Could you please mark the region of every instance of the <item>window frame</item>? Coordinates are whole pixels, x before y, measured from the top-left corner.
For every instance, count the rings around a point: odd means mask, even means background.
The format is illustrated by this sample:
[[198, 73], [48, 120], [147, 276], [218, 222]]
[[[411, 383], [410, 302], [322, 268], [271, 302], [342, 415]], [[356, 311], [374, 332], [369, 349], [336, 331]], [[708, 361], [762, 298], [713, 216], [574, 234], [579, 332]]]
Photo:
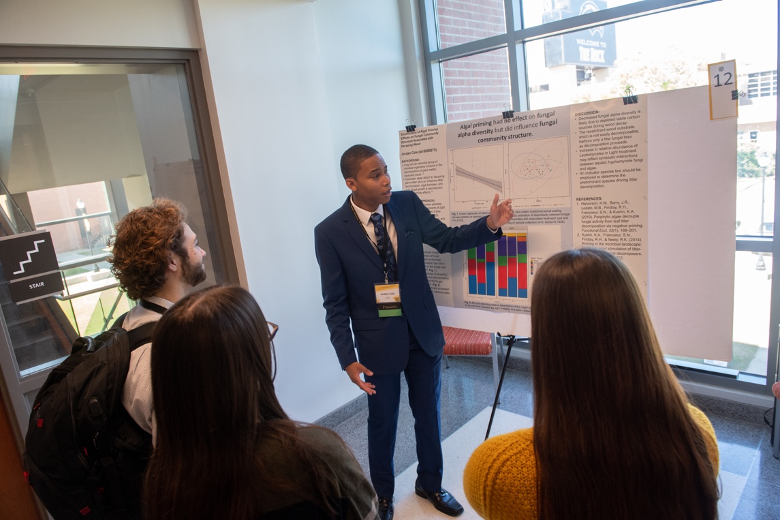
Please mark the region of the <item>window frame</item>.
[[[100, 48], [91, 47], [9, 46], [0, 46], [0, 63], [30, 63], [159, 64], [183, 66], [186, 79], [195, 140], [203, 167], [203, 175], [200, 180], [205, 183], [201, 202], [214, 218], [206, 221], [213, 244], [210, 253], [215, 274], [225, 283], [235, 284], [240, 282], [239, 270], [231, 237], [228, 213], [219, 167], [216, 148], [208, 106], [203, 73], [198, 52], [194, 50], [178, 49]], [[21, 377], [12, 350], [8, 331], [4, 319], [0, 319], [0, 393], [11, 409], [8, 414], [14, 416], [21, 436], [25, 434], [30, 411], [24, 394], [40, 389], [51, 369], [59, 363], [52, 362], [44, 369]]]
[[[423, 66], [425, 70], [429, 120], [431, 125], [447, 123], [444, 94], [443, 62], [505, 47], [508, 51], [512, 104], [513, 110], [522, 112], [529, 110], [529, 91], [526, 65], [525, 44], [532, 41], [602, 25], [713, 2], [720, 0], [644, 0], [526, 28], [523, 24], [522, 0], [504, 0], [506, 33], [441, 49], [438, 43], [436, 0], [418, 0], [423, 57]], [[776, 223], [772, 237], [736, 236], [736, 251], [747, 251], [771, 253], [773, 274], [771, 284], [770, 319], [767, 371], [763, 378], [741, 373], [736, 377], [698, 369], [675, 366], [675, 360], [669, 360], [679, 378], [695, 384], [703, 384], [767, 396], [772, 396], [772, 384], [777, 380], [779, 368], [779, 266], [779, 184], [779, 160], [776, 160], [774, 218]], [[776, 158], [779, 159], [779, 118], [777, 114], [776, 127]], [[781, 68], [778, 53], [775, 78]], [[776, 94], [776, 110], [778, 115], [779, 98]], [[777, 45], [781, 43], [777, 30]]]

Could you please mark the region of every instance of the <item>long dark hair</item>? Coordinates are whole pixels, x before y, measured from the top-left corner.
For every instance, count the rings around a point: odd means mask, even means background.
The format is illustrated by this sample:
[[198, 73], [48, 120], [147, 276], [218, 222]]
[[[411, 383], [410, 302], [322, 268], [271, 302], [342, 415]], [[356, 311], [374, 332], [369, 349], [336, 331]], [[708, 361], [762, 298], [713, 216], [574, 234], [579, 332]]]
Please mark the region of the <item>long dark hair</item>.
[[[333, 474], [324, 467], [315, 450], [296, 436], [296, 430], [304, 426], [291, 422], [280, 405], [274, 391], [274, 355], [266, 321], [260, 308], [250, 293], [239, 287], [213, 287], [188, 295], [165, 313], [158, 323], [153, 340], [151, 363], [154, 408], [156, 419], [156, 446], [146, 474], [144, 498], [145, 519], [255, 519], [264, 510], [259, 498], [260, 490], [299, 495], [300, 501], [311, 501], [325, 511], [333, 511], [327, 498], [338, 496]], [[275, 437], [285, 452], [290, 452], [311, 469], [317, 489], [313, 491], [271, 480], [257, 449], [260, 439]]]
[[659, 519], [713, 519], [717, 517], [718, 486], [701, 431], [689, 413], [685, 395], [665, 361], [638, 286], [624, 264], [612, 254], [598, 249], [585, 248], [561, 252], [546, 260], [535, 277], [532, 296], [532, 360], [535, 403], [533, 436], [539, 488], [538, 506], [540, 519], [605, 518]]

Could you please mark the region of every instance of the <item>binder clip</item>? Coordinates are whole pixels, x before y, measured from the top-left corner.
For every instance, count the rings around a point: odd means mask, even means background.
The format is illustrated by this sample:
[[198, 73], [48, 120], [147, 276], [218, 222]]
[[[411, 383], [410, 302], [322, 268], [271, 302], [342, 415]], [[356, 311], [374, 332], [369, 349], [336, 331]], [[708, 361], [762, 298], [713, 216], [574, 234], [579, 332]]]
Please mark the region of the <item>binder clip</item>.
[[731, 93], [731, 98], [734, 102], [734, 100], [738, 100], [740, 94], [738, 90], [732, 90]]
[[638, 95], [632, 95], [633, 88], [631, 86], [627, 86], [624, 90], [625, 95], [623, 98], [623, 104], [625, 105], [630, 104], [634, 104], [638, 103]]
[[510, 119], [514, 116], [514, 111], [506, 104], [502, 107], [505, 109], [502, 113], [502, 117], [505, 119]]
[[414, 121], [411, 121], [408, 119], [406, 120], [407, 124], [405, 127], [406, 130], [409, 134], [409, 132], [413, 132], [416, 128]]

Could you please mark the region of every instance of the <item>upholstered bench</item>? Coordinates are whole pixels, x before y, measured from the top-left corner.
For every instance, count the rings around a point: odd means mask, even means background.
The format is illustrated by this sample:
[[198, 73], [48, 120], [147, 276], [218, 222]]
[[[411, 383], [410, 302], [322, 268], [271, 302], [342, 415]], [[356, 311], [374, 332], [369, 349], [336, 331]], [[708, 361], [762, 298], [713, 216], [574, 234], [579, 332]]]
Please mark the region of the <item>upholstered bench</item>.
[[499, 388], [500, 373], [498, 365], [498, 357], [497, 352], [501, 349], [503, 354], [503, 347], [501, 337], [497, 337], [497, 333], [492, 333], [467, 329], [457, 328], [444, 326], [443, 329], [445, 340], [444, 354], [445, 358], [445, 365], [449, 368], [447, 356], [480, 356], [491, 357], [495, 384], [495, 389]]

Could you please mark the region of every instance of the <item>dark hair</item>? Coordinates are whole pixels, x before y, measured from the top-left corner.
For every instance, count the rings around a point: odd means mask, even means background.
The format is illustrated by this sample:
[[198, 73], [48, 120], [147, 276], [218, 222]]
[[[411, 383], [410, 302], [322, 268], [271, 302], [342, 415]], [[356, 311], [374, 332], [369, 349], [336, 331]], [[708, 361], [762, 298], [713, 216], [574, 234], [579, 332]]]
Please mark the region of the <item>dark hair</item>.
[[164, 198], [156, 198], [150, 206], [138, 208], [125, 215], [116, 226], [116, 232], [109, 240], [108, 244], [112, 249], [112, 257], [108, 259], [113, 275], [118, 279], [120, 288], [133, 300], [153, 295], [161, 289], [165, 282], [165, 275], [171, 251], [183, 258], [188, 258], [182, 242], [187, 213], [183, 206], [177, 202]]
[[687, 401], [678, 382], [665, 361], [639, 289], [627, 267], [611, 253], [596, 249], [585, 248], [557, 253], [543, 264], [535, 277], [532, 293], [532, 362], [535, 403], [533, 436], [539, 489], [538, 518], [553, 519], [586, 518], [679, 519], [709, 519], [717, 518], [718, 487], [703, 435], [688, 410]]
[[367, 145], [360, 144], [356, 144], [347, 149], [342, 155], [340, 162], [340, 168], [344, 179], [355, 178], [361, 163], [367, 159], [379, 154], [377, 150]]
[[[266, 321], [260, 308], [248, 291], [236, 286], [210, 288], [193, 293], [176, 303], [159, 321], [153, 339], [151, 366], [154, 410], [156, 418], [156, 445], [145, 477], [144, 504], [146, 519], [214, 518], [251, 519], [259, 517], [262, 510], [258, 489], [288, 494], [313, 502], [326, 511], [334, 511], [327, 497], [338, 497], [336, 478], [323, 464], [315, 450], [295, 435], [300, 425], [288, 419], [274, 392], [274, 355]], [[270, 479], [263, 458], [256, 455], [259, 441], [265, 438], [277, 438], [282, 447], [296, 456], [311, 470], [317, 489], [277, 482]]]

